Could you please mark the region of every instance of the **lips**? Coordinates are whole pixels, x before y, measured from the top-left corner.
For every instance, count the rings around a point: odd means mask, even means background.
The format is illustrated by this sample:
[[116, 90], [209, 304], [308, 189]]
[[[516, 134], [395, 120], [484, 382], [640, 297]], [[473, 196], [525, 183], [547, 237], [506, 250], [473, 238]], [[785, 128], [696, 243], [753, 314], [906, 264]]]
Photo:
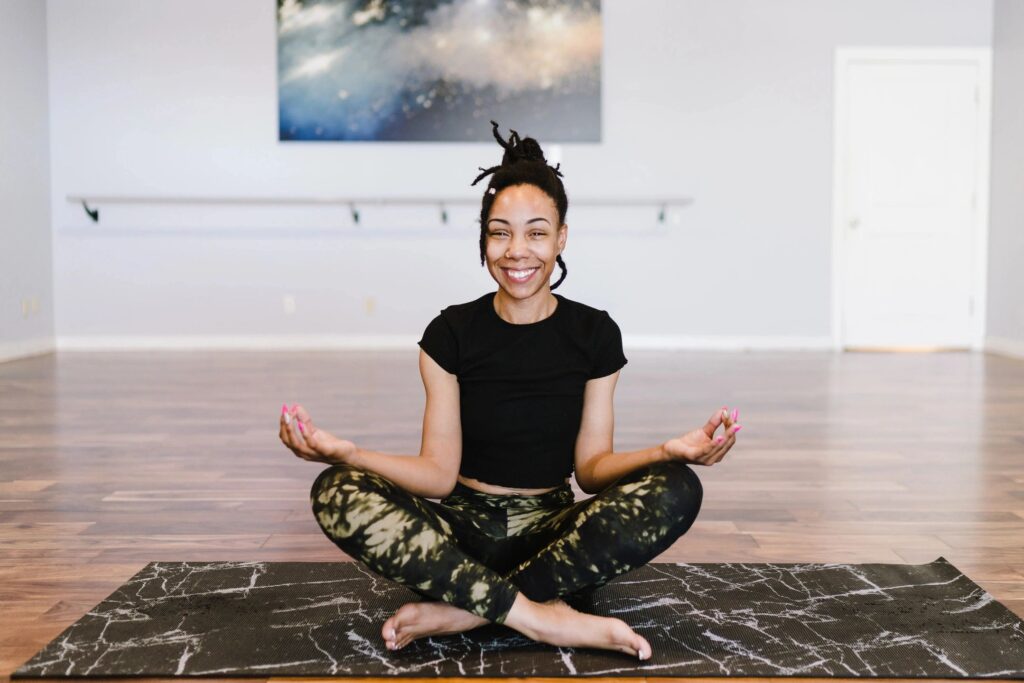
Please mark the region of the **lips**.
[[[532, 279], [532, 278], [540, 268], [535, 266], [534, 268], [520, 269], [516, 269], [502, 268], [508, 280], [514, 283], [519, 284], [527, 282]], [[524, 271], [529, 271], [529, 273], [526, 277], [518, 278], [512, 275], [513, 272], [522, 272]]]

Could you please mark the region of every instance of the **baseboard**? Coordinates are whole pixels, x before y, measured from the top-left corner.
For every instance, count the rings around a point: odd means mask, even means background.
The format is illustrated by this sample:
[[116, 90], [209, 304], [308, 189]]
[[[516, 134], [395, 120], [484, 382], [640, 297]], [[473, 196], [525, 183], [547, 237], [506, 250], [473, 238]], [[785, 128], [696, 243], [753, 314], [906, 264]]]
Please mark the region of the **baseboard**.
[[29, 339], [21, 340], [10, 342], [0, 342], [0, 363], [40, 355], [51, 353], [57, 349], [54, 337], [40, 337]]
[[[357, 351], [399, 350], [416, 351], [420, 335], [364, 335], [238, 336], [198, 336], [59, 336], [56, 347], [62, 351], [198, 350], [242, 350], [265, 351], [319, 350], [350, 350]], [[671, 335], [624, 335], [623, 342], [625, 350], [688, 350], [733, 351], [762, 350], [825, 351], [834, 349], [830, 337], [727, 337]]]
[[57, 346], [59, 351], [136, 351], [159, 350], [182, 351], [219, 350], [264, 351], [331, 350], [365, 351], [417, 349], [418, 336], [396, 335], [299, 335], [293, 336], [263, 335], [230, 336], [216, 335], [180, 335], [172, 336], [58, 336]]
[[986, 338], [985, 351], [1018, 359], [1024, 359], [1024, 341], [1016, 340], [1010, 338], [990, 336]]

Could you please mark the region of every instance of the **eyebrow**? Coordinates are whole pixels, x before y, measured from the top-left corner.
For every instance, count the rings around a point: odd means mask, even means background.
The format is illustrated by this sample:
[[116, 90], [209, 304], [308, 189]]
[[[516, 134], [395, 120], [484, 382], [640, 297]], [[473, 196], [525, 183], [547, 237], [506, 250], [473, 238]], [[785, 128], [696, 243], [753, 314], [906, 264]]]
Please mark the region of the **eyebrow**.
[[[540, 217], [535, 217], [526, 222], [529, 224], [540, 221], [543, 221], [550, 224], [550, 223], [546, 218]], [[491, 222], [495, 221], [509, 225], [508, 221], [500, 218], [492, 218], [488, 220], [488, 226]]]

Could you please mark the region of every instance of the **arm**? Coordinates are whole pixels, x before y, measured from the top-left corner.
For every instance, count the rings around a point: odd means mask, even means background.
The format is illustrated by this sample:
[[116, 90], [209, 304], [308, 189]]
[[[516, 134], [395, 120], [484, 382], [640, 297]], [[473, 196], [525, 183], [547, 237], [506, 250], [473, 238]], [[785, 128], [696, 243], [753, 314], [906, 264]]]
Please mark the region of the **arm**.
[[462, 442], [460, 408], [460, 391], [456, 376], [444, 370], [431, 357], [420, 350], [419, 365], [426, 393], [426, 400], [420, 456], [393, 455], [357, 448], [353, 456], [346, 458], [345, 462], [360, 469], [372, 471], [388, 479], [413, 494], [425, 497], [440, 498], [448, 495], [455, 486], [461, 460]]
[[667, 454], [661, 445], [637, 451], [613, 453], [614, 410], [613, 405], [614, 390], [620, 370], [608, 376], [587, 381], [584, 393], [584, 403], [580, 430], [576, 442], [574, 458], [577, 482], [585, 493], [597, 493], [622, 476], [649, 463], [667, 459]]

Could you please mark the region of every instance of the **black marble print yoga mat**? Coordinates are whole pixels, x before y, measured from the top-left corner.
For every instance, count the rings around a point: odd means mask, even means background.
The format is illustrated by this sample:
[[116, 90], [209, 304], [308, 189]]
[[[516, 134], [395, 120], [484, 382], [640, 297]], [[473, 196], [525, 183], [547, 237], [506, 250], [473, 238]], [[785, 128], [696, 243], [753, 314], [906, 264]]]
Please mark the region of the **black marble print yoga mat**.
[[1024, 678], [1024, 623], [942, 557], [929, 564], [650, 564], [618, 577], [575, 606], [588, 612], [619, 617], [648, 639], [654, 654], [644, 663], [617, 652], [537, 644], [505, 626], [491, 624], [467, 633], [421, 639], [396, 652], [388, 651], [380, 637], [382, 622], [405, 602], [421, 599], [406, 588], [376, 576], [360, 563], [152, 562], [11, 674], [13, 678], [147, 676], [488, 676], [737, 676], [993, 678]]

